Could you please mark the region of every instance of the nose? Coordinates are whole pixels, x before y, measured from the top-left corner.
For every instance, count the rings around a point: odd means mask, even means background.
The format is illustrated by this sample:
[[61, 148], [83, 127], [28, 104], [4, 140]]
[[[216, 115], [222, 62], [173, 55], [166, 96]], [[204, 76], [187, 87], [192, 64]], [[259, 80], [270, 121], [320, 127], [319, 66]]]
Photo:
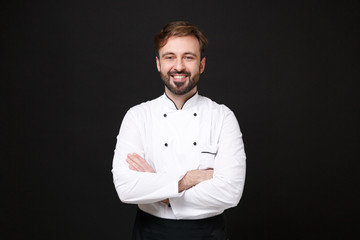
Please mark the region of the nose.
[[185, 68], [184, 64], [183, 59], [179, 58], [179, 60], [178, 58], [175, 64], [174, 69], [175, 70], [179, 72], [184, 70]]

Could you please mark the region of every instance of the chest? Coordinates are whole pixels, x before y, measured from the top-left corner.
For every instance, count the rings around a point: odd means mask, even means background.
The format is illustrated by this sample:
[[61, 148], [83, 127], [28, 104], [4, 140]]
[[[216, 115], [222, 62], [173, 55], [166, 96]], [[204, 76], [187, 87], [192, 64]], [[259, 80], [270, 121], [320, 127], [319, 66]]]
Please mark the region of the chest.
[[187, 109], [189, 110], [169, 111], [165, 111], [153, 114], [147, 119], [144, 141], [146, 159], [154, 166], [157, 172], [173, 172], [186, 171], [199, 168], [204, 150], [207, 151], [217, 145], [217, 141], [219, 136], [221, 126], [219, 116], [215, 116], [211, 112], [197, 109]]

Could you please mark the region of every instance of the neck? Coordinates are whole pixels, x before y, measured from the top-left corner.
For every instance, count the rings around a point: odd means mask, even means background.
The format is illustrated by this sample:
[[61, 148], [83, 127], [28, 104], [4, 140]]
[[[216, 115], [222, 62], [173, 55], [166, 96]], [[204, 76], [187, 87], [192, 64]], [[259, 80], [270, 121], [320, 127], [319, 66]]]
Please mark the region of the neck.
[[165, 92], [168, 97], [174, 102], [177, 108], [177, 109], [181, 109], [187, 100], [193, 96], [196, 92], [197, 91], [197, 87], [195, 87], [189, 92], [183, 95], [177, 95], [173, 93], [167, 88], [165, 86]]

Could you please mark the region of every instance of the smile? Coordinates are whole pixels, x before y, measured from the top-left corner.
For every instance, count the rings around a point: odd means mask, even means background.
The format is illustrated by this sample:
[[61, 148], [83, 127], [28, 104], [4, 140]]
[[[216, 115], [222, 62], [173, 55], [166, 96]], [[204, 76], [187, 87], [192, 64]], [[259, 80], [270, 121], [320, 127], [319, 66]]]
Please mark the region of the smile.
[[173, 78], [178, 79], [182, 79], [187, 77], [187, 75], [172, 75]]

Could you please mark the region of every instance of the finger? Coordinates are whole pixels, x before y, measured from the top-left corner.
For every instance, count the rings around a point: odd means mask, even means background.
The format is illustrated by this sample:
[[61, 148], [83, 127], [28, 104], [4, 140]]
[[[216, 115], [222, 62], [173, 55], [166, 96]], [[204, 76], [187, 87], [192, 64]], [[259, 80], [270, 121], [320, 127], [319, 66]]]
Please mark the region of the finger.
[[126, 159], [127, 164], [128, 162], [129, 168], [129, 169], [134, 170], [135, 170], [135, 167], [133, 165], [133, 161], [131, 159], [127, 158]]
[[148, 172], [155, 172], [152, 167], [148, 164], [146, 160], [139, 155], [135, 153], [131, 154], [130, 158], [135, 162], [136, 162], [137, 165], [141, 171]]
[[134, 160], [128, 156], [128, 158], [126, 160], [127, 163], [128, 161], [129, 167], [132, 171], [133, 170], [139, 171], [143, 171], [141, 167], [141, 166], [138, 165], [136, 161], [132, 161]]
[[135, 158], [139, 160], [142, 164], [142, 166], [146, 172], [150, 172], [155, 173], [155, 171], [154, 170], [146, 160], [136, 153], [132, 154], [136, 157]]
[[127, 156], [129, 157], [129, 158], [133, 163], [133, 164], [138, 170], [139, 171], [145, 172], [146, 170], [146, 163], [144, 159], [143, 161], [143, 159], [136, 156], [136, 155], [131, 154]]
[[129, 169], [132, 170], [137, 171], [136, 168], [131, 165], [130, 164]]

